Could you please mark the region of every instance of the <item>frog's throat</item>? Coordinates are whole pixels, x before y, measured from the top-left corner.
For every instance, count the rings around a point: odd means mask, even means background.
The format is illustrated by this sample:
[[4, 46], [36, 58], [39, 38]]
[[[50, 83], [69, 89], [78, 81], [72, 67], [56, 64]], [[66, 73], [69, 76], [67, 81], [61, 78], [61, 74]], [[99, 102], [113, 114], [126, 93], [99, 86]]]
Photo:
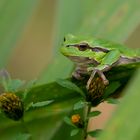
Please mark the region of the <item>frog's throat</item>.
[[94, 58], [90, 59], [89, 57], [85, 57], [73, 56], [69, 56], [67, 57], [75, 63], [79, 65], [86, 65], [93, 64], [95, 66], [99, 65], [100, 63], [93, 59]]

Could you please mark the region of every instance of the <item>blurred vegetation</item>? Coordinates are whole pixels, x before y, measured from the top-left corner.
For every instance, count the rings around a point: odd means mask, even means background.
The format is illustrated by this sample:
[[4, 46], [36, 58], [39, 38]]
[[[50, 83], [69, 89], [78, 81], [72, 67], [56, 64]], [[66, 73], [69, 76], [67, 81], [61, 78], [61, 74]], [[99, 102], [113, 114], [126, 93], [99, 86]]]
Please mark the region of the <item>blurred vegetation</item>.
[[[140, 2], [139, 0], [114, 0], [116, 1], [108, 0], [76, 0], [59, 0], [55, 1], [47, 0], [14, 0], [10, 1], [6, 0], [1, 0], [0, 5], [0, 13], [1, 17], [0, 28], [0, 67], [2, 68], [6, 67], [13, 77], [26, 80], [38, 78], [37, 87], [33, 87], [29, 92], [29, 96], [25, 102], [34, 101], [32, 102], [44, 101], [48, 99], [54, 99], [57, 101], [49, 106], [27, 112], [25, 119], [25, 125], [32, 136], [33, 140], [57, 140], [66, 138], [68, 140], [83, 139], [81, 135], [70, 137], [70, 129], [63, 121], [64, 116], [70, 113], [74, 103], [80, 98], [71, 91], [63, 88], [54, 83], [49, 83], [54, 81], [58, 78], [65, 78], [69, 77], [74, 65], [59, 53], [59, 48], [63, 40], [63, 37], [68, 33], [90, 35], [125, 43], [130, 47], [137, 47], [140, 42], [138, 38], [140, 33], [140, 15], [139, 17], [140, 10], [139, 6]], [[134, 79], [129, 84], [128, 89], [124, 91], [127, 95], [122, 102], [114, 116], [105, 129], [105, 130], [99, 139], [124, 140], [134, 140], [139, 138], [139, 134], [138, 134], [140, 126], [139, 119], [140, 116], [138, 110], [137, 112], [138, 101], [140, 94], [138, 94], [139, 88], [139, 70]], [[0, 131], [1, 139], [4, 140], [19, 139], [15, 137], [20, 137], [20, 134], [25, 132], [23, 124], [20, 122], [15, 122], [1, 115], [0, 118]]]

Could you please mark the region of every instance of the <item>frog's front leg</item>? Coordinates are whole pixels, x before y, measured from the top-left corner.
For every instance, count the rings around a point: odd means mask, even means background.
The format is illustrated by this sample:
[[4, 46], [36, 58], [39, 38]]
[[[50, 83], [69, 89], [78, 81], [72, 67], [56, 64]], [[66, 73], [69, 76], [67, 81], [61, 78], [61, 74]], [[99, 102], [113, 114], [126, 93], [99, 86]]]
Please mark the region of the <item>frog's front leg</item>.
[[84, 78], [83, 75], [83, 74], [87, 74], [87, 67], [83, 66], [76, 66], [76, 68], [74, 72], [72, 73], [72, 77], [73, 77], [78, 80], [82, 80]]
[[96, 74], [97, 73], [102, 80], [105, 86], [106, 86], [110, 83], [109, 82], [103, 72], [107, 71], [111, 69], [111, 66], [107, 65], [105, 66], [103, 66], [105, 67], [101, 70], [97, 68], [93, 68], [89, 79], [87, 83], [87, 84], [86, 88], [89, 89], [90, 85], [92, 82], [92, 81]]
[[109, 84], [109, 82], [106, 78], [103, 72], [109, 71], [112, 67], [113, 64], [118, 61], [120, 57], [120, 53], [119, 51], [114, 49], [114, 50], [109, 51], [106, 55], [102, 60], [100, 64], [96, 67], [95, 68], [91, 68], [91, 70], [89, 67], [89, 71], [91, 71], [91, 74], [89, 79], [87, 83], [87, 89], [89, 89], [90, 84], [91, 84], [94, 77], [96, 73], [97, 73], [102, 80], [105, 86]]

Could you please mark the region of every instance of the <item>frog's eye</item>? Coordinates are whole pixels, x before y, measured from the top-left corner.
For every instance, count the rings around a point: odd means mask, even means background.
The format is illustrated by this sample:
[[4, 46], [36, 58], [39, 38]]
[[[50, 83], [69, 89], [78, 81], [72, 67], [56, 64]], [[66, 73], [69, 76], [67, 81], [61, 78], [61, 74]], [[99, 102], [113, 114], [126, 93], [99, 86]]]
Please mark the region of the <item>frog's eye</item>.
[[66, 39], [65, 36], [63, 40], [65, 43]]
[[88, 49], [88, 44], [80, 44], [77, 46], [80, 51], [86, 51], [84, 50]]

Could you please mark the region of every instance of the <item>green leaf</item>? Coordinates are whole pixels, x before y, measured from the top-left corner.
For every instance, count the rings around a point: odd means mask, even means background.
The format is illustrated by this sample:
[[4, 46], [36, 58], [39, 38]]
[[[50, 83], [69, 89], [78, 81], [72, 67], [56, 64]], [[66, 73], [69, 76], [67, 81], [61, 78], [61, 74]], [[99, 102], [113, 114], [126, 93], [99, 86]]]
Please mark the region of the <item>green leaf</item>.
[[36, 85], [36, 81], [38, 80], [34, 79], [29, 81], [28, 81], [25, 86], [26, 89], [29, 90], [35, 86]]
[[17, 92], [19, 89], [20, 88], [25, 84], [25, 81], [22, 81], [18, 79], [12, 79], [14, 80], [10, 80], [7, 84], [7, 89], [8, 91], [6, 92]]
[[116, 91], [121, 85], [121, 83], [119, 82], [114, 81], [116, 82], [111, 82], [108, 87], [107, 87], [103, 96], [103, 98], [106, 98], [110, 96], [108, 95], [110, 95]]
[[22, 100], [24, 101], [26, 98], [28, 93], [31, 89], [32, 88], [35, 86], [36, 82], [35, 78], [34, 80], [31, 80], [26, 83], [23, 88], [24, 88], [24, 91], [22, 95], [21, 96]]
[[43, 107], [47, 105], [48, 105], [54, 101], [52, 100], [50, 101], [46, 101], [38, 102], [33, 104], [32, 107]]
[[1, 16], [0, 23], [0, 60], [0, 68], [2, 68], [6, 66], [7, 61], [10, 56], [11, 51], [15, 48], [18, 39], [19, 39], [23, 32], [24, 28], [27, 23], [27, 22], [31, 16], [35, 7], [37, 3], [37, 0], [15, 0], [9, 1], [5, 0], [1, 0], [0, 3], [0, 18]]
[[105, 101], [107, 101], [107, 103], [114, 104], [118, 104], [119, 102], [117, 99], [109, 98]]
[[69, 89], [77, 92], [78, 94], [79, 92], [81, 96], [85, 98], [85, 93], [75, 84], [70, 81], [62, 79], [58, 79], [60, 80], [57, 80], [57, 83], [62, 86]]
[[21, 133], [17, 135], [14, 140], [29, 140], [31, 137], [31, 135], [27, 133]]
[[26, 110], [26, 111], [32, 109], [37, 108], [44, 107], [52, 103], [53, 102], [55, 101], [51, 100], [49, 101], [44, 101], [35, 103], [31, 102], [31, 103], [27, 105]]
[[91, 118], [89, 117], [94, 117], [100, 115], [102, 113], [99, 111], [93, 111], [89, 113], [88, 117]]
[[83, 108], [84, 108], [86, 103], [83, 101], [81, 100], [76, 103], [74, 105], [73, 109], [76, 110]]
[[88, 136], [89, 135], [92, 137], [98, 137], [102, 131], [101, 129], [96, 129], [96, 130], [88, 132]]
[[113, 116], [109, 121], [107, 126], [102, 134], [99, 139], [100, 140], [104, 139], [105, 140], [138, 140], [140, 137], [139, 133], [140, 129], [140, 113], [138, 108], [139, 104], [140, 94], [139, 95], [140, 87], [139, 85], [140, 81], [140, 69], [136, 74], [134, 78], [132, 79], [124, 92], [125, 95], [118, 107], [116, 111], [113, 115]]
[[51, 140], [61, 140], [65, 138], [68, 140], [83, 140], [83, 135], [81, 130], [78, 134], [79, 135], [76, 135], [72, 137], [71, 138], [70, 133], [72, 128], [68, 125], [66, 123], [62, 123], [62, 124], [59, 128], [59, 130], [55, 131], [55, 135], [52, 136]]
[[26, 82], [18, 79], [11, 79], [10, 76], [6, 78], [6, 77], [4, 74], [3, 77], [0, 77], [0, 82], [2, 86], [3, 87], [5, 92], [16, 92], [21, 88], [22, 88], [25, 83]]
[[80, 130], [78, 129], [73, 129], [71, 132], [70, 136], [74, 136], [78, 134]]
[[64, 122], [68, 124], [69, 125], [73, 126], [71, 127], [76, 127], [72, 122], [70, 118], [66, 116], [65, 118], [64, 116]]

